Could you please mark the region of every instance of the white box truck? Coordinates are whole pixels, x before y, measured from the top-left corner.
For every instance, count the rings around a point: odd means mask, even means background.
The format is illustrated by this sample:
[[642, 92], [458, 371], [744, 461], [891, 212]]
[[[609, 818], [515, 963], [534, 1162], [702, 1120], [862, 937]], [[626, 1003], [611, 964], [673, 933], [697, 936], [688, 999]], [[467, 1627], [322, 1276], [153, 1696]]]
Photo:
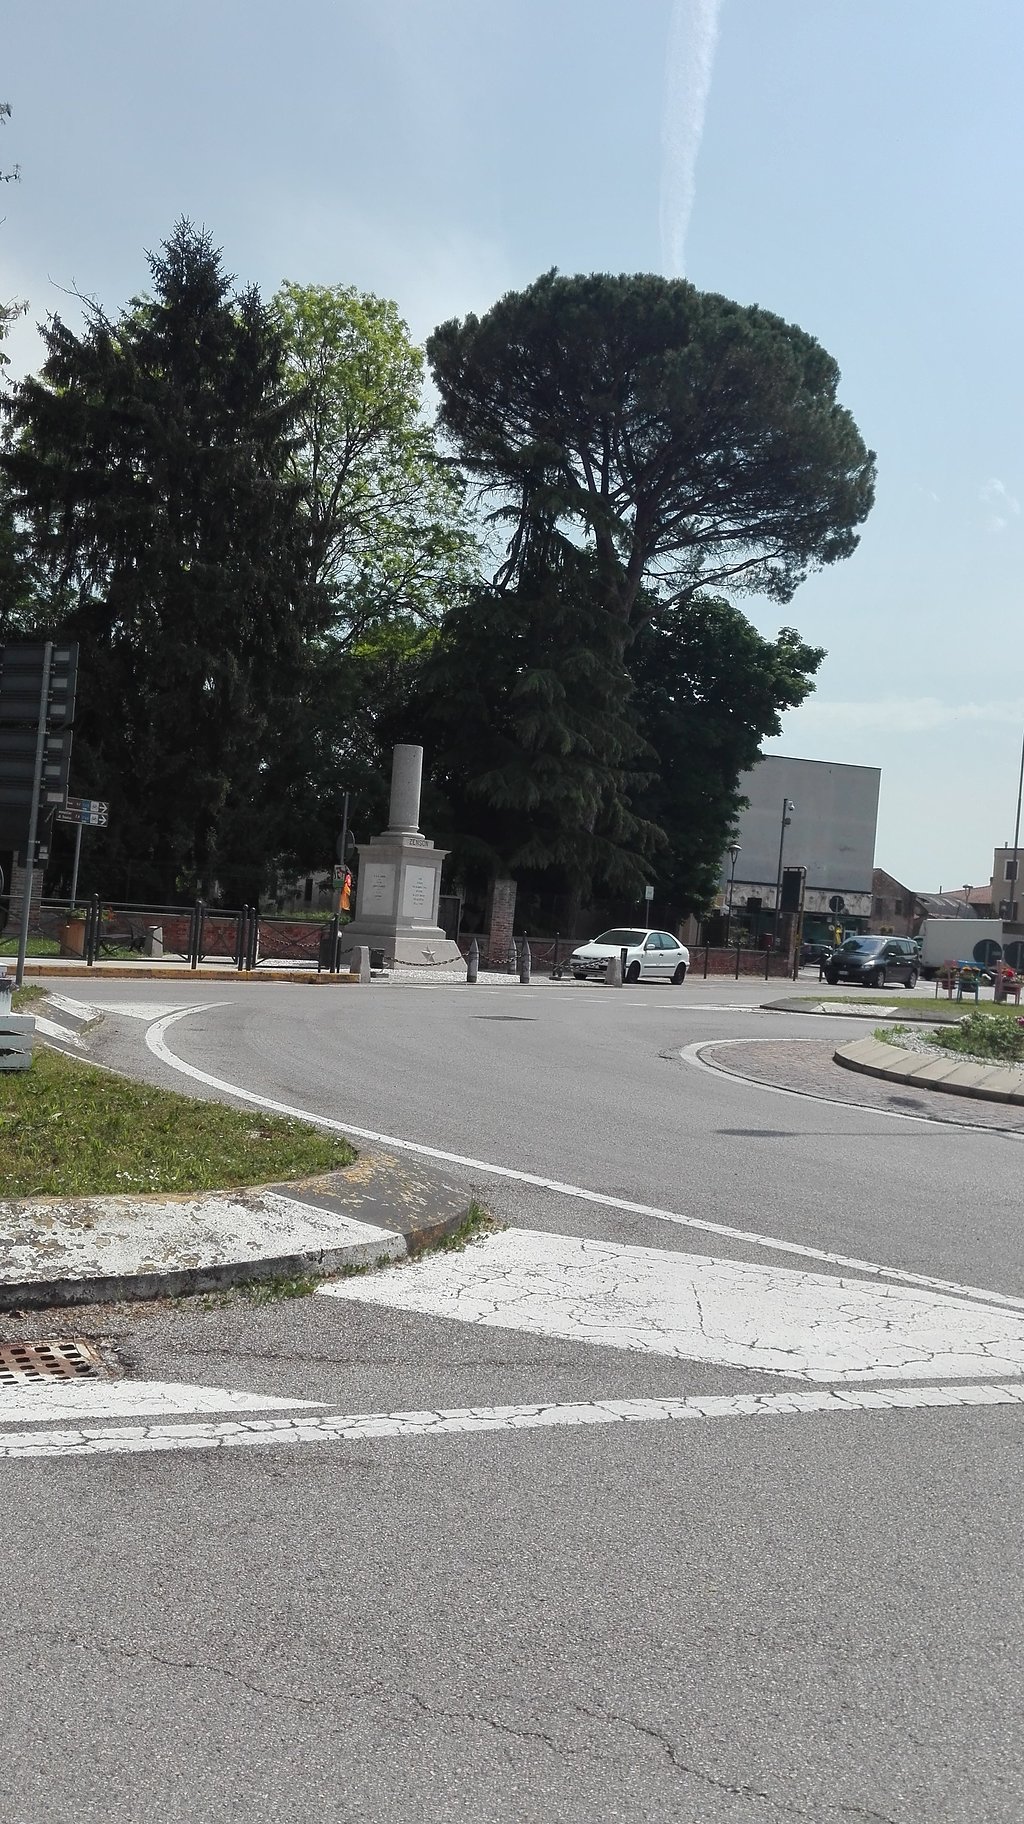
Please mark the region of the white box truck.
[[928, 980], [933, 979], [946, 961], [973, 962], [988, 968], [1001, 959], [1003, 952], [1003, 924], [999, 919], [929, 918], [924, 921], [921, 932], [921, 974]]

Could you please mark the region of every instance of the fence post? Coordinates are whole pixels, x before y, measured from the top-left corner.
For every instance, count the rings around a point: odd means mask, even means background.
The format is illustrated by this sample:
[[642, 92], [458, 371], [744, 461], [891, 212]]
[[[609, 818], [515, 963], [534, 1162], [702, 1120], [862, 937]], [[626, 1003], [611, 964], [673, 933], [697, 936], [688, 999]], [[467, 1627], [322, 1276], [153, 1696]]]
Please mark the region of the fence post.
[[192, 958], [189, 965], [190, 969], [199, 969], [199, 964], [203, 958], [203, 928], [206, 921], [206, 910], [200, 898], [195, 903], [195, 930], [192, 943]]
[[559, 979], [559, 957], [560, 933], [556, 930], [554, 938], [554, 949], [552, 963], [552, 979]]
[[704, 956], [703, 979], [707, 980], [709, 968], [709, 945], [706, 943], [704, 947]]
[[740, 944], [737, 942], [736, 949], [736, 956], [735, 979], [738, 980], [740, 973]]
[[87, 922], [86, 938], [87, 966], [91, 968], [95, 962], [98, 950], [98, 939], [100, 916], [100, 903], [98, 895], [94, 895], [89, 904]]
[[768, 982], [770, 975], [770, 963], [772, 955], [772, 950], [769, 946], [765, 951], [765, 981]]
[[479, 946], [475, 935], [471, 940], [467, 955], [467, 972], [466, 979], [467, 985], [474, 985], [478, 982], [479, 959]]
[[243, 967], [245, 938], [247, 926], [248, 906], [244, 905], [236, 919], [236, 931], [235, 935], [234, 960], [237, 969], [240, 973]]
[[259, 918], [258, 905], [254, 904], [250, 910], [250, 921], [249, 940], [246, 961], [246, 967], [249, 972], [255, 971], [258, 962], [259, 942]]

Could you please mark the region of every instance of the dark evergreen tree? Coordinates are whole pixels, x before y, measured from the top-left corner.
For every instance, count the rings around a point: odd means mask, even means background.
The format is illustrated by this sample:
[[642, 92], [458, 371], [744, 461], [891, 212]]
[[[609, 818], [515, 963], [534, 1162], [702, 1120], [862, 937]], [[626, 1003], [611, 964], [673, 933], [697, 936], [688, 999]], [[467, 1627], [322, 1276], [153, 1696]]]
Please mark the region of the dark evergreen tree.
[[135, 299], [115, 323], [90, 304], [81, 335], [54, 318], [43, 332], [48, 353], [40, 376], [23, 381], [7, 406], [13, 438], [0, 462], [44, 589], [48, 621], [81, 641], [80, 702], [74, 761], [76, 788], [112, 801], [108, 848], [90, 844], [108, 891], [164, 898], [220, 885], [230, 899], [257, 890], [265, 861], [280, 840], [282, 812], [266, 796], [266, 773], [302, 683], [303, 640], [316, 623], [315, 600], [307, 579], [306, 529], [296, 488], [285, 476], [295, 401], [283, 384], [281, 337], [254, 289], [236, 293], [209, 236], [182, 220], [150, 264], [153, 295]]
[[424, 742], [433, 753], [432, 778], [449, 803], [450, 839], [458, 866], [471, 878], [509, 871], [556, 896], [569, 908], [595, 891], [635, 891], [644, 877], [645, 860], [658, 840], [657, 831], [633, 810], [632, 801], [652, 758], [637, 728], [629, 677], [622, 663], [617, 623], [597, 594], [593, 564], [549, 528], [537, 536], [514, 588], [489, 588], [450, 614], [426, 662], [418, 705]]
[[666, 844], [655, 860], [658, 897], [683, 911], [703, 912], [719, 887], [722, 854], [743, 804], [738, 787], [739, 776], [757, 763], [763, 739], [780, 733], [780, 713], [807, 698], [825, 651], [805, 644], [793, 629], [783, 628], [774, 642], [762, 637], [741, 612], [724, 600], [699, 597], [686, 605], [668, 608], [643, 628], [630, 650], [630, 669], [635, 690], [635, 713], [657, 760], [638, 798], [638, 809], [665, 833]]

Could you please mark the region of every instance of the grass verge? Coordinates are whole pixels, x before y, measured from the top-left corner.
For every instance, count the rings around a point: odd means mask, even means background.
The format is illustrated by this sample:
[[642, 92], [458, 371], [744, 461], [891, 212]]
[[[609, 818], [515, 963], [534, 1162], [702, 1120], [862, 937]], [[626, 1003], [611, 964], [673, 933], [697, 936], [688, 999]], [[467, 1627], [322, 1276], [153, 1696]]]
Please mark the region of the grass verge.
[[0, 1197], [61, 1196], [203, 1191], [300, 1178], [345, 1167], [356, 1153], [344, 1139], [323, 1133], [299, 1121], [207, 1103], [130, 1081], [38, 1046], [30, 1070], [0, 1076]]
[[[968, 1006], [975, 1007], [974, 1001], [958, 1003], [943, 996], [933, 1000], [921, 997], [895, 994], [857, 995], [844, 995], [837, 991], [811, 996], [795, 997], [809, 1005], [818, 1006], [826, 999], [832, 1006], [848, 1000], [852, 1007], [885, 1007], [911, 1013], [920, 1021], [945, 1023], [959, 1022]], [[988, 1003], [984, 1007], [984, 1011], [1001, 1019], [1022, 1015], [1022, 1009], [1011, 1003]]]

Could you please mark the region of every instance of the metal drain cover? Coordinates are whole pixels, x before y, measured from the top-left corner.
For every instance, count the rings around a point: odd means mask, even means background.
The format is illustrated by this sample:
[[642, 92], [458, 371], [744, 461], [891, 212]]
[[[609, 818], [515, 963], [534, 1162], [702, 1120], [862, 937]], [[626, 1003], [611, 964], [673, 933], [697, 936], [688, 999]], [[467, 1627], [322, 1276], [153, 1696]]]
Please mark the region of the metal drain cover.
[[43, 1382], [100, 1376], [104, 1371], [104, 1362], [97, 1349], [88, 1342], [79, 1339], [0, 1343], [0, 1390]]

